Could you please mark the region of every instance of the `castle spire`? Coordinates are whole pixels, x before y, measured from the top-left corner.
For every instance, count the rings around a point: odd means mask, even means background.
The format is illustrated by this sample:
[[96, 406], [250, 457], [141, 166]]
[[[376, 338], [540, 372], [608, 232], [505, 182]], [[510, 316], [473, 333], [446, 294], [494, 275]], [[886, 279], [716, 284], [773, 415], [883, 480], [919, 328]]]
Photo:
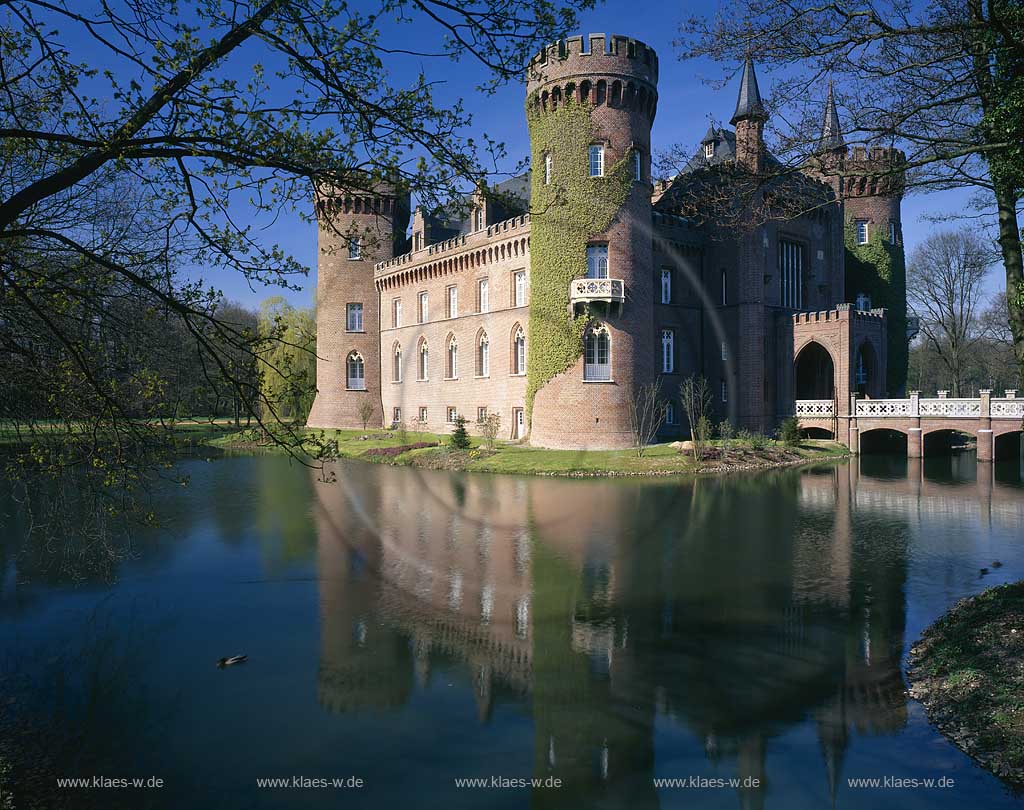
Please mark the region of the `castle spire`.
[[750, 119], [765, 120], [767, 116], [760, 95], [752, 59], [748, 55], [745, 60], [739, 91], [736, 108], [730, 123], [734, 125], [739, 121]]
[[837, 110], [834, 97], [832, 80], [830, 80], [825, 108], [823, 124], [819, 141], [819, 152], [825, 152], [843, 149], [845, 145], [842, 134]]

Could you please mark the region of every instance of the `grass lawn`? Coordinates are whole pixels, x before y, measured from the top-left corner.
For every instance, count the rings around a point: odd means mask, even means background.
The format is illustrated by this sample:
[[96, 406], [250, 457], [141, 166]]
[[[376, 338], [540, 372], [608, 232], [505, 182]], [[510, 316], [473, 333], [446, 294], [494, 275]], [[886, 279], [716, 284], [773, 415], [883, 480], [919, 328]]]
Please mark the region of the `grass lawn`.
[[930, 720], [963, 750], [999, 776], [1019, 787], [1024, 786], [1024, 581], [993, 588], [960, 602], [925, 631], [921, 639], [911, 650], [909, 678], [912, 684], [911, 695], [923, 703]]

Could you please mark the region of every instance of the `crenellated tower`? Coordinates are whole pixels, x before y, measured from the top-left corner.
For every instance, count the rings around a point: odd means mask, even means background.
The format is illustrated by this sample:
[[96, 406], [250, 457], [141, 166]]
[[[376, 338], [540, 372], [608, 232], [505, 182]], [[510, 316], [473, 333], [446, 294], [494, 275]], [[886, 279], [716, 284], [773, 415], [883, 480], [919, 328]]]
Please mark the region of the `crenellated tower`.
[[846, 255], [845, 260], [845, 288], [847, 300], [863, 308], [883, 308], [887, 310], [888, 332], [886, 389], [891, 396], [901, 395], [906, 385], [908, 354], [905, 256], [901, 222], [901, 207], [905, 186], [904, 177], [905, 153], [893, 147], [857, 145], [849, 148], [844, 141], [832, 86], [830, 82], [821, 132], [814, 155], [807, 163], [806, 170], [833, 186], [844, 210]]
[[631, 445], [630, 405], [637, 388], [655, 377], [651, 219], [650, 134], [657, 104], [658, 57], [650, 46], [623, 36], [575, 36], [546, 47], [530, 64], [527, 88], [527, 112], [532, 149], [531, 236], [531, 304], [527, 407], [531, 415], [530, 442], [549, 447], [623, 447]]
[[404, 252], [405, 233], [409, 218], [411, 197], [393, 184], [367, 181], [367, 190], [319, 190], [317, 198], [318, 236], [317, 329], [317, 395], [307, 421], [310, 427], [363, 428], [362, 406], [368, 402], [373, 410], [368, 425], [382, 425], [380, 349], [380, 314], [379, 295], [374, 283], [374, 264]]

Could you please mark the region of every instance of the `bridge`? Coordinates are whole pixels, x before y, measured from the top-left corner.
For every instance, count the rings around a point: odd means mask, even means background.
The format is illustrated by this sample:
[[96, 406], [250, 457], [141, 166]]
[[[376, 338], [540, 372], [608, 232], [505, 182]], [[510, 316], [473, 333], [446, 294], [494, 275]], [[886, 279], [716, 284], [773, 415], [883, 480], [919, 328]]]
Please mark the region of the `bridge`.
[[947, 392], [941, 390], [935, 398], [922, 398], [919, 392], [912, 391], [906, 399], [885, 399], [863, 398], [854, 393], [847, 400], [829, 399], [795, 400], [795, 413], [803, 429], [813, 436], [826, 435], [846, 445], [853, 454], [860, 454], [863, 439], [881, 432], [894, 432], [906, 436], [907, 457], [915, 458], [924, 456], [927, 436], [947, 438], [950, 434], [965, 434], [977, 440], [977, 457], [979, 461], [992, 461], [998, 456], [1020, 453], [1022, 427], [1024, 423], [1024, 398], [1018, 398], [1016, 390], [1006, 390], [1003, 397], [993, 397], [990, 390], [981, 390], [977, 398], [950, 398]]

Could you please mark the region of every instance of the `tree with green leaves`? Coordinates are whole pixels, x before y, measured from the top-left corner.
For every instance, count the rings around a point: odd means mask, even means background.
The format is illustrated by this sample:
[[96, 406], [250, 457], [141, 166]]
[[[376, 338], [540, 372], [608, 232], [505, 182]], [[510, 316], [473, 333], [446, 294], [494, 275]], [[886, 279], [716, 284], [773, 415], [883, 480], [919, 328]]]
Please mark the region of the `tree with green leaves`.
[[316, 366], [316, 325], [313, 310], [296, 308], [280, 296], [274, 296], [261, 303], [259, 318], [260, 348], [257, 353], [261, 362], [260, 388], [262, 401], [268, 410], [268, 418], [276, 417], [304, 422], [312, 405], [315, 394]]
[[[519, 79], [535, 50], [575, 25], [575, 11], [593, 6], [593, 0], [372, 0], [357, 7], [340, 0], [10, 0], [0, 4], [0, 355], [0, 375], [28, 380], [41, 368], [35, 388], [20, 386], [18, 400], [4, 401], [0, 420], [17, 419], [23, 461], [54, 473], [71, 468], [96, 471], [103, 487], [130, 487], [170, 444], [166, 370], [144, 362], [151, 334], [175, 335], [182, 354], [197, 354], [202, 383], [232, 386], [233, 396], [214, 395], [264, 426], [301, 409], [300, 385], [313, 386], [303, 363], [268, 346], [279, 334], [254, 335], [250, 325], [225, 316], [216, 278], [232, 272], [250, 284], [295, 289], [309, 268], [261, 235], [261, 225], [282, 217], [312, 220], [317, 210], [331, 210], [330, 189], [371, 192], [382, 180], [415, 191], [427, 208], [448, 201], [461, 187], [483, 184], [503, 154], [500, 144], [465, 137], [470, 119], [461, 104], [436, 101], [434, 83], [422, 70], [410, 80], [394, 78], [412, 60], [422, 65], [455, 59], [474, 60], [485, 68], [484, 93], [510, 78]], [[286, 426], [267, 431], [289, 447], [299, 448], [302, 438]], [[430, 46], [408, 46], [400, 28]], [[110, 357], [113, 345], [135, 358]]]
[[713, 17], [695, 17], [684, 22], [680, 44], [683, 58], [708, 57], [738, 65], [747, 56], [781, 73], [768, 102], [775, 131], [774, 150], [782, 164], [775, 171], [794, 172], [812, 162], [819, 150], [824, 96], [830, 80], [834, 80], [835, 99], [844, 111], [844, 135], [850, 140], [897, 146], [906, 152], [906, 163], [891, 170], [906, 174], [907, 190], [974, 189], [975, 216], [994, 217], [1006, 281], [1008, 316], [1019, 372], [1024, 377], [1024, 263], [1022, 259], [1020, 218], [1024, 183], [1024, 4], [1016, 0], [939, 0], [919, 5], [898, 0], [822, 4], [812, 0], [753, 0], [740, 6], [731, 5]]

